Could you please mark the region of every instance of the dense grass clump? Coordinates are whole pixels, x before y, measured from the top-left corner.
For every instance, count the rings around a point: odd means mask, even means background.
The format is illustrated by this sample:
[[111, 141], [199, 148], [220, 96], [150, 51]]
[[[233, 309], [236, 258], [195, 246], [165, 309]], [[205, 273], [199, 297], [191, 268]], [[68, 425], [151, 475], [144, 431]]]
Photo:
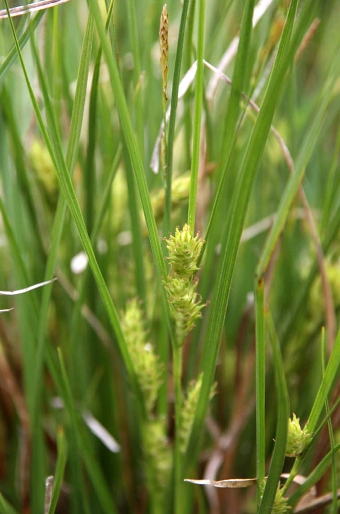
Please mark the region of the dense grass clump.
[[151, 0], [46, 1], [17, 7], [4, 0], [0, 14], [0, 294], [0, 514], [225, 513], [339, 512], [339, 392], [340, 336], [338, 331], [340, 276], [339, 154], [340, 4], [334, 0], [195, 1], [171, 2], [166, 6]]

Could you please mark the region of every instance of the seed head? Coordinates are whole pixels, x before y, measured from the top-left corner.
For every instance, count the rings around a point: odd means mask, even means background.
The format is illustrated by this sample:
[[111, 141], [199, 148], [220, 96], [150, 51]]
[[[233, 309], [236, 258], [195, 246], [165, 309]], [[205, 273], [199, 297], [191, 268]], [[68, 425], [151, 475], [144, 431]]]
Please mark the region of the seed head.
[[167, 247], [169, 254], [168, 259], [173, 272], [177, 275], [183, 278], [190, 278], [199, 269], [197, 266], [197, 261], [200, 255], [205, 240], [199, 238], [199, 236], [193, 237], [189, 225], [185, 224], [182, 231], [177, 227], [174, 237], [172, 234], [168, 240], [167, 238]]
[[307, 422], [302, 430], [299, 418], [298, 419], [294, 413], [293, 417], [289, 419], [288, 424], [288, 435], [287, 440], [286, 455], [292, 457], [297, 457], [303, 454], [310, 442], [312, 437], [307, 427]]
[[153, 347], [147, 338], [147, 332], [145, 326], [145, 315], [141, 308], [140, 304], [136, 299], [132, 299], [127, 305], [122, 321], [122, 327], [128, 349], [132, 359], [133, 364], [143, 396], [144, 401], [147, 414], [150, 416], [155, 405], [159, 388], [161, 384], [162, 367]]
[[168, 68], [168, 16], [166, 4], [164, 4], [160, 20], [160, 29], [159, 33], [160, 49], [160, 61], [162, 74], [163, 92], [163, 108], [165, 111], [168, 98], [167, 97]]

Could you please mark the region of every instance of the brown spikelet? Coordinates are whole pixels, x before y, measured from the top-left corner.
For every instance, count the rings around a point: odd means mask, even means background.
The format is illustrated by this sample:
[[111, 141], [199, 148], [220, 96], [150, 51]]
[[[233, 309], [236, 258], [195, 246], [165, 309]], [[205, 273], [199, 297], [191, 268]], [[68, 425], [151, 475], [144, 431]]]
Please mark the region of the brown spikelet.
[[166, 3], [163, 7], [160, 22], [159, 41], [160, 39], [160, 61], [162, 73], [163, 93], [163, 107], [165, 111], [167, 100], [168, 100], [167, 95], [168, 68], [168, 15], [166, 7]]

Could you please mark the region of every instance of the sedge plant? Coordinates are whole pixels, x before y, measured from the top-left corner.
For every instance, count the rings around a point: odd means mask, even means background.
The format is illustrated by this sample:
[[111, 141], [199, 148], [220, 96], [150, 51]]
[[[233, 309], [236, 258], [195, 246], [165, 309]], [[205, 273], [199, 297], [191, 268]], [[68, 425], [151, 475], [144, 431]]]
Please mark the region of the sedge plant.
[[[0, 340], [0, 511], [4, 513], [185, 513], [230, 512], [238, 513], [297, 512], [311, 507], [308, 491], [317, 491], [312, 504], [337, 513], [339, 493], [339, 293], [339, 180], [338, 176], [339, 126], [339, 2], [312, 0], [185, 1], [165, 5], [149, 1], [69, 0], [35, 2], [17, 7], [4, 0], [0, 13], [0, 281], [1, 285]], [[26, 291], [20, 296], [2, 294], [14, 290]]]

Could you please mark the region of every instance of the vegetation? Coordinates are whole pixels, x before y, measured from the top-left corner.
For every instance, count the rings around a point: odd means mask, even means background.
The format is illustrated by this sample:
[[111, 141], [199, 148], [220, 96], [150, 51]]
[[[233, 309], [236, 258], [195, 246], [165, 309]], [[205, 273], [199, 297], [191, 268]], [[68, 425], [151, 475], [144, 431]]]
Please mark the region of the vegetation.
[[34, 13], [17, 11], [4, 0], [0, 23], [0, 283], [2, 299], [0, 321], [0, 513], [27, 513], [231, 513], [338, 512], [339, 480], [339, 386], [340, 334], [337, 330], [340, 301], [339, 119], [340, 35], [338, 28], [340, 5], [335, 0], [193, 1], [172, 2], [166, 7], [153, 0], [44, 1]]

